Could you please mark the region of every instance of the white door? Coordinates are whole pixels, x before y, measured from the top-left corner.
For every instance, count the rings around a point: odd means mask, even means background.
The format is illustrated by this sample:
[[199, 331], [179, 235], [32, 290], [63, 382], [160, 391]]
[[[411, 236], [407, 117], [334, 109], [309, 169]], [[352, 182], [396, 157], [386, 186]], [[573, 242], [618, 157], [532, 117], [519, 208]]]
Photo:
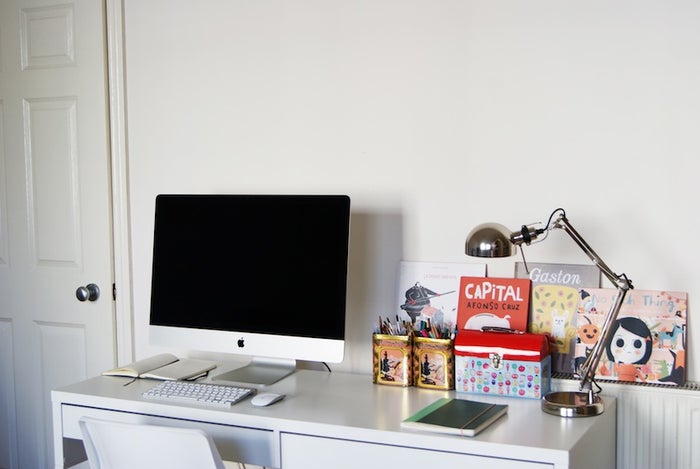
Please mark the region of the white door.
[[[112, 297], [113, 267], [111, 247], [107, 80], [105, 61], [104, 1], [98, 0], [0, 0], [0, 30], [0, 468], [44, 468], [53, 466], [50, 389], [95, 375], [115, 364], [114, 304]], [[96, 301], [78, 301], [75, 290], [90, 283], [99, 286], [101, 293]]]

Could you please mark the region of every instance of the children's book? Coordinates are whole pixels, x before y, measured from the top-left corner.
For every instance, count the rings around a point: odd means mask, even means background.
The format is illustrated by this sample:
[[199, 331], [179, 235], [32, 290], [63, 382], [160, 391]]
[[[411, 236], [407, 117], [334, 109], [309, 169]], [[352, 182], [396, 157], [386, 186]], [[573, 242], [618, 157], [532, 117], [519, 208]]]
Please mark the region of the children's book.
[[[684, 385], [686, 378], [687, 296], [686, 292], [639, 290], [633, 289], [628, 292], [617, 319], [612, 326], [613, 330], [610, 342], [606, 346], [596, 371], [596, 378], [630, 382], [650, 383], [664, 385]], [[583, 362], [599, 339], [603, 322], [617, 293], [617, 289], [579, 289], [579, 301], [577, 311], [577, 329], [578, 341], [575, 348], [577, 366]]]
[[457, 324], [458, 329], [473, 329], [480, 330], [484, 327], [493, 327], [527, 331], [527, 326], [531, 283], [530, 279], [504, 278], [497, 278], [461, 277], [459, 289]]
[[601, 283], [601, 273], [597, 266], [590, 264], [570, 264], [548, 263], [533, 263], [515, 262], [515, 277], [520, 278], [529, 278], [532, 282], [533, 286], [541, 284], [563, 285], [578, 289], [583, 287], [594, 288], [599, 288]]
[[576, 335], [576, 310], [578, 303], [578, 291], [582, 288], [600, 288], [601, 272], [595, 265], [577, 264], [531, 263], [515, 262], [515, 277], [520, 278], [529, 278], [532, 284], [528, 328], [528, 332], [547, 334], [551, 337], [552, 363], [552, 371], [570, 374], [574, 373]]
[[399, 266], [398, 283], [398, 303], [399, 315], [402, 320], [407, 320], [414, 324], [418, 322], [430, 320], [437, 327], [447, 324], [454, 325], [456, 320], [459, 284], [462, 276], [482, 277], [486, 275], [486, 264], [401, 261]]
[[102, 375], [109, 376], [119, 376], [135, 378], [145, 378], [165, 380], [180, 380], [193, 379], [202, 376], [212, 369], [216, 367], [215, 363], [210, 361], [191, 359], [179, 359], [174, 355], [167, 353], [157, 355], [139, 360], [127, 365], [103, 372]]
[[507, 413], [508, 406], [504, 404], [496, 404], [456, 398], [441, 398], [402, 422], [401, 427], [406, 429], [421, 430], [466, 436], [474, 436], [489, 426]]

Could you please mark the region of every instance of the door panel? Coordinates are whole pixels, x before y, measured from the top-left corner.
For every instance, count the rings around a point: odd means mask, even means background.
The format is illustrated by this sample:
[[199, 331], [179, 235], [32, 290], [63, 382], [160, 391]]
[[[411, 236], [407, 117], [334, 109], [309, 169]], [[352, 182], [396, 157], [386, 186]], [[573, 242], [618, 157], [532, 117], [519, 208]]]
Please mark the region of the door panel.
[[28, 240], [33, 260], [37, 266], [75, 268], [81, 266], [80, 251], [81, 245], [79, 215], [78, 172], [76, 121], [77, 102], [73, 96], [68, 98], [24, 100], [24, 122], [26, 139], [25, 144], [27, 175]]
[[[0, 380], [0, 468], [32, 468], [53, 467], [50, 389], [93, 376], [115, 365], [114, 304], [110, 294], [113, 283], [107, 92], [105, 45], [104, 2], [99, 0], [49, 1], [43, 0], [3, 0], [0, 4], [0, 264], [0, 371], [6, 379]], [[97, 301], [80, 302], [76, 297], [76, 288], [92, 283], [99, 285], [103, 293]]]

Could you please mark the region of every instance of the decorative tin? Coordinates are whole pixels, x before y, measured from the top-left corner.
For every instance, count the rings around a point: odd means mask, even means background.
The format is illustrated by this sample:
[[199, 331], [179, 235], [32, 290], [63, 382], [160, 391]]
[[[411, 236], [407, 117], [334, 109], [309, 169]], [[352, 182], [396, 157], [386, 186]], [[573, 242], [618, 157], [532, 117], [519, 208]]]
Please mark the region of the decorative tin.
[[551, 358], [549, 352], [549, 340], [545, 334], [486, 332], [474, 330], [461, 330], [457, 336], [455, 344], [456, 379], [456, 390], [460, 392], [539, 399], [550, 390], [551, 378]]
[[413, 342], [413, 349], [414, 353], [413, 364], [413, 372], [416, 386], [424, 388], [446, 390], [454, 389], [454, 379], [455, 373], [453, 343], [452, 339], [438, 339], [415, 336]]
[[373, 334], [373, 383], [399, 386], [410, 386], [413, 382], [413, 376], [411, 364], [412, 352], [412, 339], [410, 335], [399, 335]]

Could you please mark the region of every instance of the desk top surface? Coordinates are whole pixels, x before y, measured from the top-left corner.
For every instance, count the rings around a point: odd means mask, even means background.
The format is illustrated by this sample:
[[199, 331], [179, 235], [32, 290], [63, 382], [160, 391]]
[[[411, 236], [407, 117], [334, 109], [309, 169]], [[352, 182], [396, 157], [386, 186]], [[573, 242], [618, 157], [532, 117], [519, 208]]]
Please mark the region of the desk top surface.
[[[407, 388], [373, 384], [369, 375], [301, 370], [264, 389], [269, 391], [285, 393], [285, 399], [268, 407], [254, 407], [248, 398], [226, 410], [212, 409], [196, 405], [166, 403], [143, 398], [141, 394], [159, 381], [141, 379], [129, 384], [130, 378], [100, 376], [52, 391], [53, 403], [68, 404], [210, 422], [341, 438], [356, 439], [408, 446], [450, 450], [468, 451], [470, 445], [479, 445], [479, 452], [483, 453], [484, 443], [489, 443], [495, 455], [500, 451], [521, 449], [529, 453], [540, 451], [569, 451], [589, 432], [615, 424], [615, 399], [605, 399], [606, 410], [601, 416], [569, 419], [546, 414], [541, 410], [539, 400], [485, 397], [479, 395], [440, 391], [411, 387]], [[475, 437], [464, 437], [400, 429], [401, 421], [443, 396], [509, 404], [508, 414]]]

